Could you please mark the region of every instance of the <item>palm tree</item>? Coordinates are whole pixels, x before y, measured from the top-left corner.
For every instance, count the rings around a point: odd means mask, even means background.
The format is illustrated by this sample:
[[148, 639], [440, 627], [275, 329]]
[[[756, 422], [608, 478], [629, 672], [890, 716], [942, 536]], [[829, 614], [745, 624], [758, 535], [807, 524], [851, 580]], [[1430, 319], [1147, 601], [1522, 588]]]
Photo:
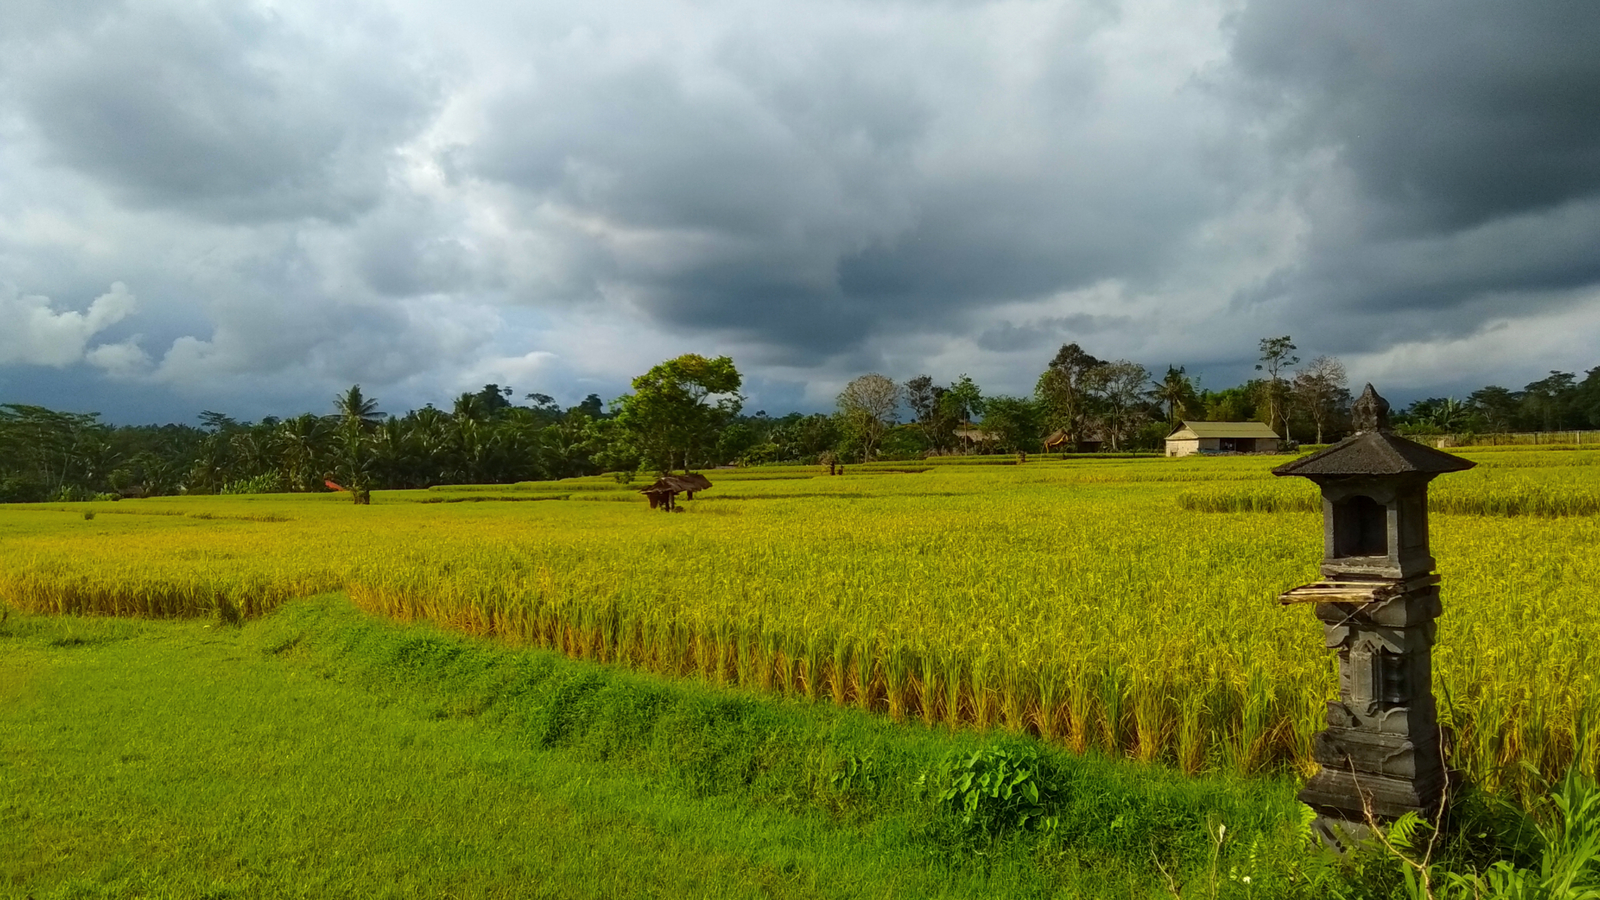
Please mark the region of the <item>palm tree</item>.
[[1152, 398], [1166, 405], [1169, 419], [1169, 428], [1174, 428], [1179, 417], [1187, 413], [1191, 407], [1196, 406], [1198, 402], [1192, 383], [1185, 374], [1185, 367], [1174, 367], [1170, 366], [1162, 381], [1152, 383]]
[[336, 415], [347, 424], [354, 423], [363, 427], [377, 424], [382, 421], [384, 414], [377, 409], [378, 401], [374, 398], [368, 398], [363, 395], [359, 384], [355, 384], [346, 392], [334, 398]]
[[334, 399], [340, 423], [336, 469], [356, 504], [369, 504], [372, 481], [376, 468], [376, 459], [365, 432], [382, 421], [383, 414], [377, 410], [377, 401], [363, 396], [358, 383]]
[[278, 457], [280, 470], [293, 491], [320, 490], [320, 474], [326, 471], [325, 459], [328, 454], [328, 428], [324, 419], [308, 413], [279, 423], [275, 432], [276, 453]]

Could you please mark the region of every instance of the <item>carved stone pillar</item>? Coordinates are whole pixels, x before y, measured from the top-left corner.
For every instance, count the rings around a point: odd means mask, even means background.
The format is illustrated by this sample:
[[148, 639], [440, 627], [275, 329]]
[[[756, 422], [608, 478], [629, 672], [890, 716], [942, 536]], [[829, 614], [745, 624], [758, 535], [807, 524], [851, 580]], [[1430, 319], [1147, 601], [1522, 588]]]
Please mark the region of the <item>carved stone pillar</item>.
[[1442, 811], [1448, 781], [1431, 687], [1431, 651], [1442, 606], [1428, 540], [1426, 484], [1439, 474], [1471, 468], [1472, 462], [1395, 436], [1388, 428], [1388, 405], [1369, 385], [1353, 410], [1358, 433], [1331, 447], [1275, 469], [1273, 474], [1306, 476], [1320, 485], [1324, 500], [1324, 580], [1288, 591], [1279, 598], [1284, 604], [1311, 603], [1323, 625], [1326, 648], [1339, 653], [1339, 699], [1328, 704], [1326, 729], [1314, 737], [1312, 754], [1321, 767], [1298, 796], [1319, 813], [1315, 826], [1326, 842], [1339, 847], [1366, 831], [1368, 822], [1387, 822], [1411, 810], [1433, 819]]

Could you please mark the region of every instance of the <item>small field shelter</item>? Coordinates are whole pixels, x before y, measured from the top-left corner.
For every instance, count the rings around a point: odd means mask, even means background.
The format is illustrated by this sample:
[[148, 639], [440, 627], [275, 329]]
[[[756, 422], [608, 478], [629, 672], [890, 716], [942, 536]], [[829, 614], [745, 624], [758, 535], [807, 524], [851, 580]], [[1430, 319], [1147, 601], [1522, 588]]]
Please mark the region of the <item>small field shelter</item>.
[[1165, 440], [1166, 457], [1178, 457], [1196, 454], [1245, 453], [1272, 453], [1278, 451], [1280, 438], [1269, 426], [1259, 422], [1193, 422], [1185, 420], [1180, 428]]
[[1097, 452], [1103, 449], [1105, 441], [1104, 436], [1097, 431], [1087, 431], [1075, 442], [1069, 442], [1066, 432], [1058, 429], [1043, 439], [1044, 449], [1048, 452]]

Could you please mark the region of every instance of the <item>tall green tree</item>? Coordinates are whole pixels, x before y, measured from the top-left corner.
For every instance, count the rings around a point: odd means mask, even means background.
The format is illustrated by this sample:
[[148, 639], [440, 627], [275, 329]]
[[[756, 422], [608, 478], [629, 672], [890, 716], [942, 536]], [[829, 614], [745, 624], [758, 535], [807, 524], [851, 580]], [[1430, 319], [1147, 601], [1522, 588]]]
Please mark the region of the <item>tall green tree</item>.
[[1104, 403], [1106, 430], [1111, 440], [1112, 450], [1121, 449], [1128, 438], [1145, 419], [1145, 409], [1142, 403], [1150, 377], [1148, 370], [1141, 364], [1127, 360], [1118, 360], [1101, 366], [1097, 386]]
[[1488, 385], [1469, 394], [1466, 402], [1468, 407], [1481, 423], [1481, 429], [1490, 432], [1508, 432], [1517, 429], [1521, 406], [1521, 395], [1502, 386]]
[[1548, 377], [1524, 386], [1522, 404], [1525, 411], [1525, 417], [1537, 430], [1550, 431], [1565, 429], [1576, 424], [1572, 413], [1577, 392], [1575, 374], [1551, 370]]
[[798, 461], [809, 464], [817, 462], [823, 455], [833, 451], [840, 441], [839, 423], [835, 417], [818, 413], [803, 415], [794, 413], [783, 418], [773, 430], [771, 436], [777, 459]]
[[355, 503], [364, 505], [370, 502], [370, 494], [378, 467], [378, 459], [368, 433], [380, 424], [384, 414], [378, 410], [377, 399], [365, 397], [357, 383], [334, 400], [335, 414], [338, 421], [336, 445], [335, 472], [340, 484], [350, 492]]
[[22, 404], [0, 404], [0, 493], [16, 500], [42, 500], [73, 493], [74, 486], [84, 493], [101, 484], [114, 462], [108, 438], [109, 429], [98, 421], [98, 413], [81, 414], [54, 411], [44, 407]]
[[1199, 399], [1204, 412], [1204, 421], [1240, 422], [1253, 420], [1257, 415], [1257, 404], [1263, 394], [1261, 387], [1262, 383], [1259, 379], [1252, 379], [1244, 385], [1227, 388], [1215, 391], [1207, 390], [1202, 391]]
[[1074, 445], [1084, 438], [1093, 414], [1094, 388], [1100, 377], [1099, 370], [1106, 364], [1085, 351], [1076, 343], [1068, 343], [1059, 349], [1037, 381], [1035, 392], [1045, 411], [1045, 428], [1063, 430], [1069, 443]]
[[945, 389], [936, 385], [930, 375], [920, 374], [902, 384], [903, 399], [912, 413], [914, 421], [927, 447], [937, 449], [945, 447], [944, 432], [948, 430], [942, 421], [940, 401]]
[[325, 419], [308, 413], [279, 423], [276, 428], [275, 452], [284, 485], [292, 491], [322, 491], [321, 477], [328, 469], [328, 459], [330, 451], [330, 430]]
[[1288, 334], [1278, 337], [1261, 339], [1259, 343], [1260, 358], [1254, 369], [1267, 373], [1267, 378], [1263, 383], [1264, 399], [1268, 408], [1268, 424], [1287, 440], [1289, 432], [1287, 395], [1285, 373], [1300, 361], [1293, 353], [1297, 348]]
[[970, 376], [964, 373], [953, 382], [942, 396], [941, 401], [950, 414], [957, 418], [957, 425], [966, 425], [983, 416], [985, 409], [985, 400], [979, 387]]
[[1587, 371], [1585, 379], [1577, 387], [1575, 393], [1575, 403], [1583, 419], [1583, 428], [1600, 428], [1600, 365]]
[[715, 445], [721, 427], [739, 413], [744, 397], [738, 393], [743, 381], [731, 359], [725, 355], [711, 360], [697, 354], [687, 354], [659, 364], [631, 382], [635, 392], [620, 399], [617, 421], [623, 435], [632, 445], [643, 463], [664, 474], [677, 467], [686, 472], [704, 462]]
[[1042, 410], [1037, 400], [1002, 395], [986, 399], [982, 429], [993, 438], [997, 449], [1002, 452], [1021, 451], [1034, 452], [1042, 449]]

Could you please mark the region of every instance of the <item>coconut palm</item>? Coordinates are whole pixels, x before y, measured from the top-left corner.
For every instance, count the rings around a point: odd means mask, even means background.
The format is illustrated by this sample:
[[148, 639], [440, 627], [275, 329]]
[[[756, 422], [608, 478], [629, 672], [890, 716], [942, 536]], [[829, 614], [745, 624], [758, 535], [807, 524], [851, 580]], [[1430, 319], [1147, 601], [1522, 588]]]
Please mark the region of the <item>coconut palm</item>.
[[377, 409], [378, 401], [374, 398], [368, 398], [363, 395], [359, 384], [355, 384], [349, 390], [335, 398], [334, 403], [337, 417], [347, 424], [353, 423], [364, 427], [374, 425], [382, 421], [384, 414]]
[[1185, 366], [1174, 367], [1170, 366], [1162, 381], [1152, 382], [1151, 397], [1168, 408], [1169, 428], [1174, 428], [1179, 418], [1198, 405], [1198, 400], [1192, 383], [1185, 373]]

